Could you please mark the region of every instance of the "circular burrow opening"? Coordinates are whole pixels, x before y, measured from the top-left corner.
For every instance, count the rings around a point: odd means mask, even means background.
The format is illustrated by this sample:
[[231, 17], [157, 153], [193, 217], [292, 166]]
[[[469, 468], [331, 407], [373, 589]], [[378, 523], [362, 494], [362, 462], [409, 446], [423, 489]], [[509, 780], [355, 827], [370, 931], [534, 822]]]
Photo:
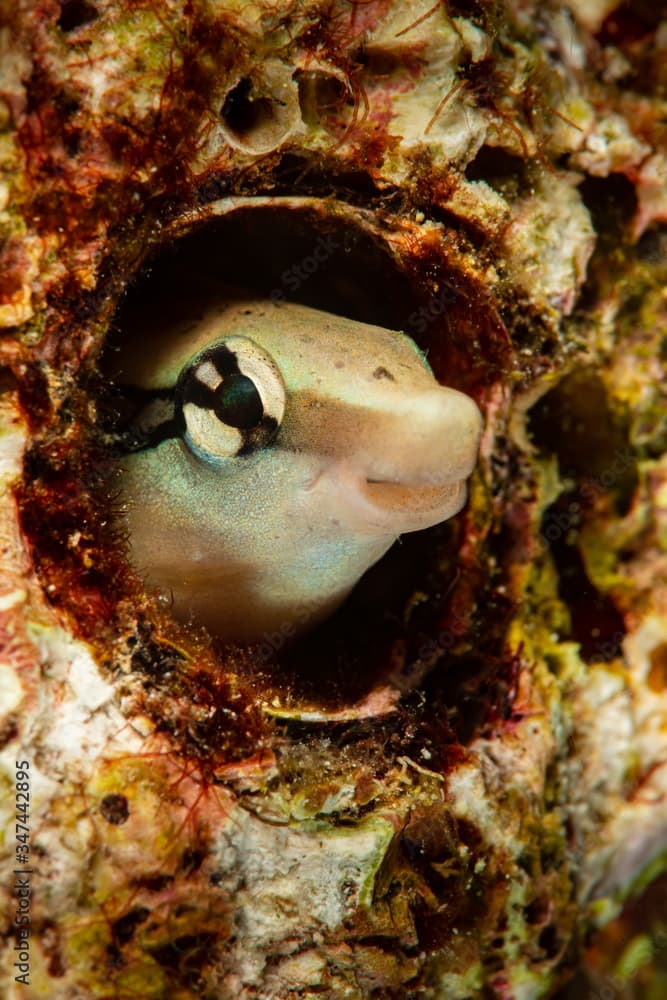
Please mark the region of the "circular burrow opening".
[[[198, 549], [196, 559], [207, 564], [211, 548], [210, 526], [228, 507], [245, 540], [244, 558], [262, 561], [267, 550], [281, 551], [283, 533], [293, 534], [305, 548], [319, 527], [308, 518], [320, 517], [336, 525], [341, 497], [333, 495], [348, 474], [336, 442], [346, 439], [352, 451], [368, 437], [371, 460], [384, 467], [415, 416], [409, 396], [396, 395], [396, 406], [405, 408], [403, 421], [385, 409], [400, 365], [425, 369], [419, 351], [428, 352], [433, 331], [455, 326], [457, 312], [469, 310], [461, 274], [446, 285], [434, 282], [435, 266], [410, 268], [403, 252], [413, 244], [346, 206], [285, 200], [243, 206], [221, 205], [221, 214], [157, 251], [129, 287], [115, 317], [103, 356], [103, 369], [113, 385], [131, 389], [129, 403], [150, 425], [150, 431], [121, 458], [108, 482], [117, 509], [129, 506], [122, 482], [128, 466], [155, 450], [141, 497], [129, 495], [129, 505], [148, 512], [148, 521], [130, 517], [129, 554], [140, 574], [157, 550], [173, 550], [172, 567]], [[398, 544], [359, 563], [359, 581], [340, 607], [310, 615], [307, 590], [296, 615], [288, 610], [239, 639], [250, 642], [254, 653], [248, 661], [254, 682], [277, 688], [290, 705], [316, 701], [334, 712], [359, 702], [384, 681], [407, 689], [418, 683], [425, 670], [460, 642], [456, 625], [446, 645], [425, 648], [425, 636], [457, 581], [457, 554], [464, 529], [460, 520], [444, 518], [430, 528], [402, 533]], [[210, 440], [202, 430], [207, 392], [212, 388], [219, 359], [205, 356], [176, 427], [170, 405], [186, 358], [207, 348], [209, 332], [201, 339], [197, 328], [216, 307], [232, 312], [239, 336], [256, 337], [243, 323], [278, 323], [286, 315], [301, 323], [300, 309], [316, 310], [319, 326], [300, 333], [286, 362], [301, 412], [291, 420], [300, 426], [299, 444], [286, 448], [278, 474], [262, 497], [261, 463], [274, 459], [278, 438], [265, 437], [266, 451], [246, 446], [242, 428], [235, 428], [225, 457], [216, 456], [204, 472], [230, 484], [230, 494], [197, 487], [198, 459]], [[282, 480], [288, 481], [309, 449], [326, 453], [329, 466], [339, 464], [320, 500], [321, 507], [288, 507], [281, 522]], [[432, 353], [437, 377], [464, 390], [475, 383], [477, 366], [461, 364], [461, 344], [445, 335]], [[362, 521], [339, 531], [336, 545], [323, 545], [311, 583], [314, 594], [331, 568], [327, 560], [348, 558], [356, 533], [375, 530]], [[199, 436], [179, 473], [170, 469], [166, 442], [181, 435], [173, 453], [182, 456], [186, 434]], [[402, 346], [399, 355], [371, 340], [364, 355], [365, 324], [388, 332]], [[411, 481], [400, 496], [400, 482], [387, 485], [388, 505], [424, 501]], [[325, 361], [319, 373], [308, 371], [304, 390], [299, 364], [307, 367], [311, 344], [320, 340]], [[165, 477], [187, 480], [161, 509], [153, 503]], [[284, 562], [275, 562], [276, 590], [299, 586], [297, 575]], [[166, 377], [151, 375], [167, 359], [175, 330], [179, 361]], [[236, 495], [230, 468], [245, 462], [252, 475]], [[374, 377], [356, 398], [347, 389], [365, 365]], [[194, 611], [193, 624], [207, 624], [222, 649], [230, 636]], [[107, 428], [122, 410], [113, 391], [105, 402]], [[350, 350], [334, 348], [340, 323], [349, 323]], [[235, 549], [236, 580], [224, 584], [241, 594], [245, 585]], [[189, 617], [175, 585], [171, 594], [177, 618]], [[259, 362], [238, 357], [243, 378]], [[139, 545], [137, 532], [151, 530], [150, 546]], [[435, 487], [426, 469], [421, 485], [426, 493]], [[387, 435], [377, 437], [378, 420], [387, 420]], [[133, 386], [133, 370], [150, 376]], [[303, 518], [304, 531], [294, 534], [294, 519]], [[212, 570], [206, 585], [214, 590], [219, 583]], [[115, 520], [122, 532], [126, 517], [121, 509]], [[346, 405], [329, 406], [337, 391]], [[318, 408], [329, 408], [325, 420], [317, 419]], [[383, 481], [392, 479], [391, 470], [377, 473]], [[187, 502], [187, 519], [175, 507]], [[369, 489], [382, 492], [369, 475]], [[407, 653], [406, 630], [412, 632]], [[410, 343], [397, 330], [412, 335]], [[424, 287], [431, 291], [425, 306]], [[215, 322], [209, 333], [216, 340]]]
[[[128, 282], [107, 333], [95, 374], [86, 367], [61, 412], [28, 454], [24, 483], [18, 492], [23, 523], [46, 594], [85, 638], [98, 643], [110, 666], [141, 673], [148, 685], [197, 684], [204, 664], [212, 700], [223, 705], [233, 692], [228, 678], [254, 692], [253, 702], [284, 718], [351, 719], [382, 717], [395, 709], [402, 694], [428, 692], [429, 718], [443, 739], [467, 739], [507, 695], [502, 640], [506, 609], [479, 602], [487, 582], [482, 566], [475, 566], [476, 528], [466, 511], [421, 530], [398, 531], [399, 541], [361, 564], [349, 595], [300, 629], [289, 614], [235, 645], [197, 614], [183, 614], [171, 589], [152, 585], [149, 565], [155, 553], [176, 552], [177, 571], [184, 574], [182, 557], [208, 559], [210, 534], [222, 510], [246, 530], [247, 552], [281, 552], [280, 486], [305, 454], [322, 452], [342, 476], [327, 479], [329, 492], [347, 476], [341, 454], [367, 446], [374, 461], [385, 462], [402, 440], [401, 458], [415, 458], [404, 440], [416, 417], [411, 398], [383, 410], [390, 429], [378, 439], [374, 418], [400, 374], [399, 361], [425, 378], [424, 354], [434, 373], [429, 386], [446, 385], [478, 398], [497, 380], [501, 355], [492, 305], [460, 264], [446, 259], [446, 244], [406, 219], [381, 216], [332, 200], [261, 198], [210, 204], [206, 220], [178, 220], [161, 232], [161, 241]], [[258, 473], [280, 437], [268, 423], [246, 443], [254, 446], [237, 458], [257, 475], [252, 488], [232, 501], [217, 487], [230, 478], [225, 455], [218, 450], [205, 473], [219, 483], [198, 495], [203, 452], [219, 449], [219, 428], [212, 437], [199, 409], [244, 416], [223, 441], [234, 457], [259, 401], [246, 398], [259, 374], [270, 379], [272, 396], [260, 395], [278, 424], [290, 409], [280, 397], [280, 380], [300, 397], [289, 433], [300, 420], [305, 439], [286, 450], [276, 488], [267, 490]], [[264, 341], [248, 350], [249, 330], [234, 331], [244, 340], [233, 379], [235, 399], [210, 402], [220, 358], [207, 356], [208, 333], [191, 352], [189, 338], [214, 306], [242, 322], [314, 309], [318, 323], [299, 344], [296, 358], [267, 361]], [[414, 502], [413, 488], [434, 486], [426, 479], [394, 483], [385, 468], [375, 466], [360, 492], [388, 505]], [[292, 385], [312, 344], [331, 347], [339, 324], [350, 332], [348, 358], [331, 357], [310, 370], [311, 385]], [[154, 460], [139, 496], [128, 496], [123, 472], [137, 456], [152, 451]], [[139, 553], [128, 509], [133, 503], [156, 536], [149, 549]], [[386, 337], [382, 351], [366, 348], [358, 326], [366, 324]], [[290, 591], [298, 574], [288, 575], [282, 558], [275, 563], [276, 588]], [[342, 420], [325, 383], [331, 377], [353, 419]], [[141, 441], [123, 439], [128, 414], [140, 414]], [[166, 380], [159, 374], [176, 335], [181, 353]], [[299, 543], [306, 551], [318, 522], [298, 510], [304, 530]], [[168, 483], [179, 483], [180, 493], [156, 510], [154, 500]], [[457, 729], [449, 708], [459, 705], [472, 724]], [[332, 524], [338, 515], [325, 490], [323, 518]], [[360, 371], [367, 373], [366, 390], [348, 394]], [[173, 424], [178, 391], [181, 424]], [[401, 358], [385, 355], [400, 342]], [[318, 567], [325, 577], [330, 563], [323, 557]], [[174, 453], [184, 460], [176, 470]]]
[[331, 133], [339, 132], [349, 127], [354, 113], [354, 96], [349, 83], [343, 73], [332, 68], [310, 68], [297, 71], [295, 78], [297, 82], [300, 108], [303, 121], [310, 127], [320, 127]]
[[276, 148], [294, 132], [301, 122], [297, 87], [286, 68], [280, 63], [270, 61], [253, 74], [242, 77], [225, 95], [220, 112], [221, 121], [227, 140], [235, 147], [253, 154], [266, 153]]
[[57, 20], [57, 24], [65, 34], [73, 33], [79, 28], [94, 21], [99, 17], [99, 13], [95, 5], [87, 0], [61, 0], [60, 7], [60, 14]]

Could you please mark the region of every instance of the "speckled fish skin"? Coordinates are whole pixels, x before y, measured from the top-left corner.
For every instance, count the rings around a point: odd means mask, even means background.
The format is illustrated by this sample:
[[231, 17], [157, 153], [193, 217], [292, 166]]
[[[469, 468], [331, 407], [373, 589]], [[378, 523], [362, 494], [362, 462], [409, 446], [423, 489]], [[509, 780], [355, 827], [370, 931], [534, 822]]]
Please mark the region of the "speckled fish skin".
[[224, 640], [251, 641], [274, 629], [288, 628], [295, 633], [329, 615], [345, 598], [364, 572], [385, 553], [401, 533], [430, 527], [458, 513], [466, 499], [466, 482], [475, 464], [482, 420], [476, 405], [466, 394], [439, 385], [413, 340], [402, 334], [294, 304], [244, 299], [210, 308], [194, 328], [182, 324], [160, 333], [159, 341], [129, 345], [118, 380], [152, 389], [174, 386], [182, 370], [207, 346], [230, 336], [246, 336], [274, 358], [287, 389], [285, 415], [276, 437], [268, 446], [249, 455], [208, 462], [193, 453], [179, 436], [122, 458], [116, 473], [129, 529], [131, 559], [150, 587], [170, 598], [176, 617], [204, 624]]

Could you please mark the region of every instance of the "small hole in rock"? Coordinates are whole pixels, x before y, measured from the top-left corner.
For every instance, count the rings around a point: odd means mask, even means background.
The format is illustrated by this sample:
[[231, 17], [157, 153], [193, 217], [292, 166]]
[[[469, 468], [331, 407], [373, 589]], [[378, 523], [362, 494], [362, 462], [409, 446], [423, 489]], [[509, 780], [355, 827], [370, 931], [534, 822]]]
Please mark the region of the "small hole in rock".
[[150, 915], [150, 911], [145, 907], [136, 907], [120, 918], [112, 924], [112, 932], [115, 939], [120, 945], [129, 943], [133, 938], [138, 927], [147, 920]]
[[129, 810], [127, 798], [124, 795], [116, 793], [111, 793], [104, 797], [100, 805], [100, 811], [105, 820], [111, 824], [116, 825], [121, 825], [125, 823], [129, 816]]
[[297, 78], [300, 109], [303, 120], [307, 125], [315, 126], [319, 125], [330, 128], [337, 124], [342, 124], [342, 117], [349, 117], [349, 104], [351, 100], [348, 88], [344, 81], [333, 75], [318, 71], [297, 73]]
[[[146, 420], [169, 432], [171, 391], [189, 354], [174, 356], [173, 368], [153, 369], [166, 330], [181, 330], [185, 350], [191, 337], [208, 336], [208, 327], [199, 334], [198, 327], [213, 308], [231, 309], [238, 293], [245, 301], [239, 310], [241, 326], [251, 319], [301, 304], [358, 322], [418, 333], [412, 320], [416, 301], [413, 283], [377, 236], [358, 222], [312, 207], [300, 209], [280, 204], [269, 207], [238, 209], [161, 248], [131, 284], [115, 318], [101, 368], [111, 384], [126, 372], [138, 371], [137, 381], [124, 382], [129, 409], [156, 386]], [[296, 630], [291, 617], [285, 617], [286, 631], [262, 624], [260, 649], [250, 669], [262, 668], [269, 684], [289, 687], [289, 695], [333, 711], [361, 700], [395, 662], [391, 658], [408, 596], [417, 590], [427, 573], [438, 573], [432, 589], [436, 594], [445, 552], [455, 553], [458, 535], [454, 524], [444, 523], [427, 532], [413, 531], [372, 568], [332, 619], [290, 644]], [[132, 667], [151, 679], [166, 676], [164, 653], [144, 639], [132, 652]], [[393, 388], [392, 375], [399, 382], [399, 369], [383, 354], [369, 365], [381, 393]], [[121, 402], [116, 397], [100, 400], [101, 426], [112, 435]], [[473, 691], [469, 697], [479, 702], [479, 717], [485, 717], [486, 702], [495, 699], [495, 674], [478, 696]], [[135, 452], [131, 440], [126, 465], [138, 454], [148, 456], [171, 438], [166, 437]], [[433, 371], [451, 372], [444, 349]], [[466, 662], [457, 681], [471, 674]], [[209, 336], [215, 337], [220, 320], [216, 319]], [[110, 479], [111, 494], [115, 496], [116, 484]], [[222, 626], [216, 634], [224, 640]]]
[[539, 945], [549, 958], [554, 958], [559, 952], [561, 945], [558, 933], [558, 928], [554, 925], [548, 925], [541, 933], [539, 937]]
[[536, 445], [557, 454], [561, 474], [585, 481], [587, 494], [591, 500], [601, 492], [612, 493], [619, 514], [627, 514], [638, 479], [636, 462], [628, 437], [628, 420], [625, 414], [612, 411], [602, 379], [590, 368], [584, 368], [567, 375], [535, 404], [529, 415], [529, 431]]
[[658, 27], [664, 9], [661, 4], [654, 4], [647, 0], [628, 0], [613, 8], [603, 22], [596, 36], [598, 41], [604, 45], [614, 45], [621, 48], [643, 40]]
[[66, 33], [74, 31], [80, 27], [97, 19], [99, 15], [95, 6], [86, 0], [61, 0], [61, 12], [57, 22], [58, 26]]
[[525, 168], [524, 161], [519, 157], [511, 154], [500, 148], [487, 145], [483, 145], [473, 160], [467, 166], [465, 172], [467, 179], [471, 181], [485, 180], [493, 188], [505, 187], [508, 181], [521, 181], [525, 176]]
[[550, 903], [548, 897], [544, 896], [539, 896], [525, 907], [524, 911], [527, 922], [532, 925], [541, 925], [547, 920], [550, 912]]
[[63, 139], [63, 143], [67, 156], [72, 159], [76, 158], [80, 152], [81, 144], [81, 133], [77, 131], [64, 135]]
[[645, 231], [637, 243], [637, 257], [643, 262], [650, 265], [664, 266], [667, 262], [667, 228], [663, 226], [654, 226]]
[[274, 125], [276, 117], [277, 103], [271, 98], [255, 94], [255, 86], [251, 78], [247, 77], [241, 80], [226, 96], [221, 112], [221, 116], [231, 134], [241, 142], [252, 144], [253, 140], [263, 134], [266, 130]]
[[623, 617], [609, 596], [599, 590], [589, 578], [582, 555], [576, 543], [581, 505], [580, 495], [571, 492], [563, 494], [545, 512], [541, 527], [541, 536], [549, 546], [559, 577], [559, 596], [569, 609], [571, 620], [571, 638], [580, 644], [580, 655], [585, 662], [610, 662], [621, 655], [625, 628]]
[[634, 185], [623, 174], [613, 173], [606, 177], [597, 177], [587, 176], [579, 187], [579, 191], [586, 206], [590, 212], [595, 230], [602, 235], [616, 233], [627, 225], [636, 213], [638, 203]]
[[387, 78], [392, 76], [404, 74], [406, 71], [406, 57], [405, 53], [392, 52], [382, 49], [366, 50], [365, 57], [365, 62], [369, 75], [377, 77]]

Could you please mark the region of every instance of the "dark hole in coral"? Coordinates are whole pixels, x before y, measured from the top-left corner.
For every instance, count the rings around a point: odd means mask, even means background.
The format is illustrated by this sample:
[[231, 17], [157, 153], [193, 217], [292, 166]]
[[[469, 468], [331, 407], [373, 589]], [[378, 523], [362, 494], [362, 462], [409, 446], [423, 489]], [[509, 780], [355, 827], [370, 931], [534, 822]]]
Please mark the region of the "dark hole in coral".
[[81, 146], [81, 133], [78, 131], [67, 131], [63, 136], [63, 143], [67, 156], [73, 159], [79, 154]]
[[227, 94], [221, 110], [221, 116], [231, 134], [241, 141], [251, 140], [254, 134], [258, 133], [274, 120], [276, 107], [275, 103], [271, 98], [254, 94], [255, 86], [251, 78], [245, 77]]
[[[415, 286], [380, 241], [361, 226], [311, 207], [245, 207], [206, 225], [158, 251], [131, 284], [115, 318], [105, 353], [109, 371], [121, 360], [125, 338], [141, 338], [150, 351], [152, 337], [159, 338], [163, 322], [196, 319], [211, 299], [228, 294], [229, 286], [243, 288], [259, 296], [283, 298], [393, 329], [404, 329], [427, 346], [430, 322], [442, 323], [443, 315], [465, 302], [465, 288], [455, 283], [435, 316], [425, 315], [423, 327], [415, 322]], [[427, 614], [419, 617], [427, 630], [431, 626], [444, 592], [454, 578], [458, 538], [453, 521], [426, 532], [407, 535], [367, 576], [351, 600], [336, 617], [289, 649], [283, 637], [268, 637], [259, 662], [252, 661], [252, 682], [262, 686], [264, 677], [300, 702], [310, 699], [333, 709], [355, 703], [385, 676], [392, 663], [392, 647], [403, 631], [406, 598], [425, 583], [434, 600]], [[447, 699], [461, 696], [464, 708], [457, 714], [457, 730], [448, 730], [449, 739], [468, 739], [501, 701], [504, 713], [510, 696], [499, 657], [469, 659], [447, 672]], [[165, 651], [146, 640], [132, 648], [132, 666], [157, 682], [165, 669]], [[436, 371], [446, 372], [448, 384], [454, 384], [446, 348], [431, 356]], [[483, 681], [476, 691], [471, 688], [471, 674], [482, 673]], [[214, 742], [213, 732], [202, 734], [201, 743]], [[443, 567], [452, 566], [443, 587]], [[485, 647], [497, 639], [491, 628]], [[311, 259], [320, 266], [303, 267]], [[464, 723], [458, 717], [469, 712]], [[442, 699], [437, 711], [444, 711]]]
[[617, 511], [621, 514], [627, 513], [638, 481], [636, 460], [629, 441], [627, 415], [613, 412], [610, 407], [603, 381], [593, 368], [581, 368], [565, 377], [536, 403], [530, 411], [528, 425], [531, 436], [538, 446], [557, 454], [561, 474], [582, 481], [584, 491], [593, 501], [599, 492], [612, 493]]
[[284, 153], [274, 175], [275, 190], [277, 194], [291, 195], [296, 184], [304, 195], [319, 197], [330, 197], [334, 195], [352, 204], [357, 204], [366, 209], [372, 204], [377, 202], [384, 204], [398, 193], [392, 188], [379, 189], [367, 171], [347, 168], [330, 171], [327, 167], [301, 155], [290, 153]]
[[595, 230], [602, 238], [616, 235], [627, 226], [637, 210], [637, 197], [634, 185], [622, 173], [613, 173], [606, 177], [587, 176], [579, 187], [580, 194], [591, 215]]
[[138, 927], [148, 919], [150, 912], [146, 907], [136, 907], [120, 918], [112, 924], [112, 933], [115, 940], [119, 945], [125, 944], [132, 940]]
[[508, 186], [508, 182], [513, 182], [516, 186], [525, 180], [526, 171], [525, 162], [518, 156], [511, 154], [500, 148], [487, 145], [483, 145], [475, 157], [468, 165], [465, 170], [466, 178], [471, 181], [485, 180], [490, 186], [505, 191]]
[[551, 903], [548, 897], [542, 895], [537, 897], [529, 904], [524, 909], [524, 911], [527, 923], [534, 925], [538, 925], [544, 923], [547, 919], [551, 910]]
[[538, 941], [539, 946], [545, 953], [548, 958], [554, 958], [559, 953], [561, 946], [561, 941], [559, 936], [558, 929], [555, 925], [549, 925], [541, 931]]
[[664, 5], [659, 3], [653, 3], [649, 0], [628, 0], [614, 8], [604, 20], [596, 36], [599, 42], [604, 45], [612, 45], [623, 48], [644, 38], [655, 30], [664, 16]]
[[206, 852], [195, 848], [187, 848], [183, 854], [181, 863], [183, 868], [186, 872], [189, 875], [200, 868], [206, 857]]
[[329, 73], [321, 71], [298, 71], [296, 76], [301, 114], [305, 123], [312, 126], [320, 125], [327, 128], [346, 123], [350, 116], [350, 94], [346, 82]]
[[403, 75], [406, 71], [408, 57], [404, 51], [397, 52], [375, 47], [360, 50], [355, 57], [358, 63], [365, 66], [369, 76], [384, 78]]
[[99, 15], [95, 5], [87, 0], [61, 0], [61, 12], [57, 22], [58, 26], [66, 33], [71, 32], [82, 26], [95, 20]]
[[105, 820], [114, 825], [121, 825], [126, 822], [129, 816], [129, 808], [126, 796], [118, 793], [113, 793], [105, 796], [100, 803], [100, 811]]
[[13, 713], [9, 713], [0, 724], [0, 750], [3, 750], [8, 743], [16, 738], [20, 732], [19, 717]]
[[637, 256], [643, 262], [650, 265], [663, 265], [667, 264], [667, 227], [655, 225], [646, 230], [642, 235], [637, 244]]
[[117, 943], [113, 942], [108, 944], [106, 950], [106, 966], [110, 971], [114, 970], [123, 969], [125, 966], [125, 960], [120, 947]]
[[184, 984], [191, 985], [200, 978], [203, 968], [213, 960], [215, 944], [220, 940], [220, 933], [202, 933], [197, 935], [183, 935], [156, 947], [150, 949], [152, 955], [159, 965], [168, 970], [176, 979], [178, 985]]
[[65, 121], [74, 117], [81, 108], [81, 98], [76, 94], [71, 92], [65, 88], [61, 88], [55, 94], [53, 100], [56, 108], [61, 119]]
[[242, 209], [212, 222], [158, 252], [130, 285], [117, 315], [109, 342], [112, 350], [122, 344], [123, 338], [141, 330], [144, 337], [151, 334], [146, 328], [146, 317], [155, 316], [152, 325], [158, 337], [160, 320], [197, 317], [208, 302], [228, 293], [230, 288], [241, 288], [258, 295], [293, 301], [362, 321], [400, 330], [407, 325], [413, 302], [409, 281], [383, 247], [365, 231], [331, 215], [325, 222], [317, 211], [268, 206], [261, 209]]
[[151, 892], [161, 892], [174, 882], [174, 875], [145, 875], [137, 878], [135, 883], [138, 888], [144, 888]]
[[596, 588], [589, 578], [583, 559], [576, 543], [579, 512], [582, 508], [580, 494], [573, 492], [564, 494], [545, 511], [541, 528], [543, 539], [549, 544], [559, 577], [559, 595], [569, 609], [571, 621], [571, 638], [580, 644], [580, 653], [585, 662], [609, 662], [621, 654], [621, 645], [625, 632], [624, 620], [611, 599]]
[[448, 0], [447, 9], [447, 16], [451, 18], [459, 16], [469, 19], [482, 26], [486, 25], [490, 15], [489, 5], [480, 0]]

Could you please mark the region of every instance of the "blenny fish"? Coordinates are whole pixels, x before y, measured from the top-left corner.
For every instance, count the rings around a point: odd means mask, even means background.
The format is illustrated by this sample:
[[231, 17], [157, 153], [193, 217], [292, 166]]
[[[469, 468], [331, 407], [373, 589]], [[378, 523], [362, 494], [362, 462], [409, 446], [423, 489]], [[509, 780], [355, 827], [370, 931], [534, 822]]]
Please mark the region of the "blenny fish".
[[200, 622], [225, 641], [256, 641], [275, 631], [293, 636], [333, 613], [366, 570], [382, 556], [402, 533], [428, 528], [458, 513], [466, 500], [466, 482], [475, 465], [482, 423], [478, 407], [467, 395], [438, 383], [417, 345], [403, 333], [363, 323], [298, 304], [243, 298], [210, 307], [194, 321], [173, 323], [145, 342], [133, 336], [117, 362], [114, 382], [127, 403], [111, 483], [129, 532], [130, 559], [149, 587], [170, 601], [176, 618]]

